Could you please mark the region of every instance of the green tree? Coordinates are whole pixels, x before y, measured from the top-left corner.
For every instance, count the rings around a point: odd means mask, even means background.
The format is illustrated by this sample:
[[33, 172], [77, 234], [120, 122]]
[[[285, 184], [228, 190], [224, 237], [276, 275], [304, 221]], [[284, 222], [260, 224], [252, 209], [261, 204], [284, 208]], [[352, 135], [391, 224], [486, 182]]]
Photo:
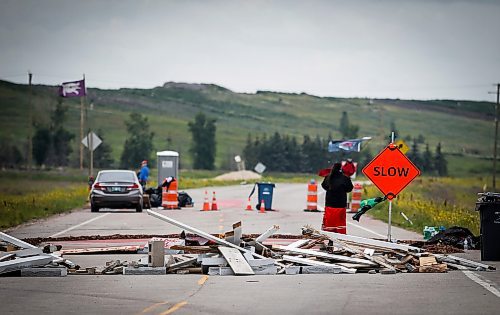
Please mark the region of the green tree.
[[428, 173], [432, 173], [434, 171], [434, 167], [433, 158], [432, 154], [429, 148], [429, 144], [427, 142], [426, 144], [426, 148], [422, 156], [422, 172]]
[[[150, 128], [148, 118], [139, 113], [131, 113], [128, 120], [125, 123], [128, 135], [128, 137], [125, 141], [124, 145], [124, 149], [121, 155], [120, 162], [120, 167], [125, 168], [132, 168], [134, 169], [139, 167], [141, 161], [145, 159], [150, 161], [150, 157], [153, 150], [153, 143], [154, 133], [150, 131]], [[149, 165], [153, 165], [153, 163], [149, 163]]]
[[93, 154], [94, 162], [94, 166], [98, 168], [106, 168], [110, 167], [114, 164], [114, 160], [111, 155], [112, 151], [112, 149], [109, 143], [105, 140], [105, 136], [102, 130], [98, 128], [97, 133], [97, 134], [102, 141], [102, 142], [95, 150]]
[[195, 117], [194, 122], [190, 122], [187, 124], [192, 135], [192, 144], [190, 150], [190, 152], [193, 158], [193, 168], [198, 169], [214, 170], [214, 166], [216, 149], [216, 124], [215, 126], [216, 119], [210, 118], [200, 112]]
[[437, 172], [439, 176], [447, 176], [448, 174], [447, 166], [447, 162], [443, 153], [442, 152], [442, 147], [440, 142], [439, 142], [436, 148], [434, 164], [435, 169]]
[[51, 116], [51, 124], [50, 131], [52, 139], [51, 146], [51, 155], [50, 153], [51, 163], [49, 164], [56, 166], [67, 166], [69, 163], [69, 156], [72, 152], [71, 142], [75, 137], [74, 135], [64, 128], [64, 125], [66, 120], [67, 112], [69, 108], [63, 104], [62, 97], [59, 97], [54, 110]]
[[51, 145], [51, 134], [49, 128], [41, 125], [35, 125], [35, 133], [32, 140], [33, 152], [33, 157], [36, 163], [40, 165], [44, 164], [48, 156]]
[[339, 130], [341, 134], [344, 139], [353, 138], [358, 138], [359, 126], [350, 124], [348, 114], [345, 110], [341, 117], [339, 126]]
[[420, 169], [422, 169], [422, 157], [419, 151], [418, 143], [417, 142], [416, 138], [413, 138], [413, 142], [410, 150], [407, 155], [410, 160]]

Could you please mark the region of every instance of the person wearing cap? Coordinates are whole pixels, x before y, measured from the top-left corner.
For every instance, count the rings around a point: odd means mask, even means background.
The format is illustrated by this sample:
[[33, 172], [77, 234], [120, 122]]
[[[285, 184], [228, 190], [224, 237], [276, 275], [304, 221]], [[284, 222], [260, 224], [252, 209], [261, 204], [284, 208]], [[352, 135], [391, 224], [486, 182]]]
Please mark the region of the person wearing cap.
[[356, 167], [351, 158], [348, 158], [344, 165], [342, 167], [342, 172], [345, 176], [350, 177], [354, 174], [356, 173]]
[[143, 187], [144, 188], [145, 188], [149, 175], [149, 171], [148, 164], [147, 160], [143, 160], [141, 164], [141, 168], [139, 173], [138, 176], [139, 181]]
[[347, 197], [347, 193], [352, 191], [353, 185], [350, 178], [343, 174], [341, 170], [341, 163], [335, 163], [333, 166], [329, 175], [325, 177], [321, 185], [326, 191], [325, 200], [325, 210], [323, 215], [322, 230], [332, 232], [346, 234], [346, 217]]

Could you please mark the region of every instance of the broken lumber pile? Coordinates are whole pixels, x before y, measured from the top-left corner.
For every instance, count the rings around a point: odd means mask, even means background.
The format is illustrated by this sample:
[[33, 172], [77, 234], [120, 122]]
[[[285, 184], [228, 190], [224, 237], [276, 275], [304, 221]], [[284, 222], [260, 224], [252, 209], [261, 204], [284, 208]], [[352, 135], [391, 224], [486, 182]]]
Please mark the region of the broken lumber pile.
[[22, 276], [67, 276], [67, 267], [77, 268], [71, 261], [62, 258], [50, 252], [46, 253], [44, 251], [56, 250], [57, 246], [49, 246], [42, 249], [25, 242], [0, 231], [0, 243], [5, 244], [1, 247], [6, 250], [0, 252], [0, 275], [7, 274], [18, 273]]
[[[235, 223], [232, 230], [219, 237], [215, 236], [151, 210], [147, 210], [148, 214], [152, 216], [188, 231], [216, 244], [209, 246], [177, 246], [178, 249], [182, 248], [185, 253], [197, 254], [198, 258], [184, 264], [182, 268], [201, 268], [201, 272], [211, 275], [239, 275], [321, 273], [342, 273], [351, 274], [363, 272], [387, 274], [417, 272], [425, 273], [434, 272], [446, 272], [450, 269], [457, 269], [457, 265], [480, 270], [495, 269], [490, 266], [460, 259], [454, 256], [433, 254], [413, 246], [323, 231], [319, 231], [307, 226], [302, 229], [303, 238], [286, 246], [280, 245], [263, 245], [264, 241], [279, 230], [279, 226], [272, 226], [262, 234], [253, 238], [243, 237], [241, 222]], [[172, 264], [166, 264], [166, 273], [180, 273], [179, 268], [172, 269]], [[177, 261], [179, 255], [170, 255], [170, 260]]]

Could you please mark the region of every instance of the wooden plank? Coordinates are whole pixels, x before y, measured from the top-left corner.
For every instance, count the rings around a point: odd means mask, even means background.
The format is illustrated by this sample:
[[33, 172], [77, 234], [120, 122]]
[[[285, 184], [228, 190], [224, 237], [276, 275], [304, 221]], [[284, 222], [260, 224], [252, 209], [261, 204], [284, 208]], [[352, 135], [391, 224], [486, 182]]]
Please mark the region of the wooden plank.
[[435, 257], [433, 256], [428, 256], [424, 257], [420, 257], [419, 260], [419, 266], [428, 266], [438, 264]]
[[356, 273], [356, 269], [352, 269], [343, 267], [336, 264], [327, 263], [299, 257], [286, 255], [283, 255], [283, 260], [290, 261], [296, 263], [298, 263], [310, 266], [321, 266], [334, 268], [338, 268], [339, 272], [347, 273], [352, 274]]
[[[154, 211], [150, 210], [146, 210], [148, 214], [159, 219], [187, 230], [193, 233], [203, 237], [209, 240], [211, 240], [221, 245], [227, 246], [238, 250], [242, 252], [247, 252], [251, 253], [254, 257], [259, 258], [267, 258], [263, 256], [256, 253], [251, 252], [244, 248], [235, 245], [222, 239], [215, 237], [208, 233], [202, 231], [198, 229], [170, 218]], [[279, 266], [284, 267], [285, 266], [275, 261], [275, 264]]]
[[[288, 248], [299, 248], [309, 243], [311, 241], [308, 239], [300, 239], [292, 243], [287, 245]], [[274, 249], [274, 246], [273, 247]]]
[[279, 249], [299, 254], [324, 258], [331, 259], [343, 262], [361, 264], [369, 266], [376, 266], [379, 265], [367, 259], [354, 258], [346, 256], [326, 253], [308, 249], [294, 248], [290, 248], [287, 246], [277, 246]]
[[459, 257], [451, 255], [438, 254], [434, 254], [438, 261], [442, 262], [453, 263], [469, 267], [476, 268], [478, 267], [487, 270], [496, 270], [496, 267], [480, 263], [474, 261]]
[[0, 232], [0, 239], [4, 241], [14, 245], [20, 248], [38, 248], [35, 246], [30, 244], [11, 236], [2, 232]]
[[319, 231], [317, 232], [330, 238], [361, 244], [373, 246], [390, 249], [394, 249], [406, 251], [418, 252], [422, 251], [420, 248], [412, 246], [383, 241], [360, 237], [356, 236], [324, 231]]
[[418, 272], [423, 273], [442, 273], [447, 272], [447, 264], [445, 263], [441, 263], [443, 264], [437, 264], [421, 266], [418, 268]]
[[13, 271], [19, 270], [27, 267], [42, 266], [48, 264], [54, 260], [54, 257], [47, 255], [38, 255], [40, 256], [35, 256], [23, 258], [20, 258], [8, 261], [0, 262], [0, 274]]
[[277, 232], [280, 228], [278, 225], [274, 225], [271, 227], [265, 232], [255, 239], [256, 242], [261, 243]]
[[16, 256], [22, 258], [26, 257], [35, 256], [42, 254], [44, 254], [43, 253], [42, 249], [38, 248], [26, 248], [28, 249], [24, 249], [12, 252], [13, 254], [14, 252]]
[[12, 252], [7, 252], [5, 253], [0, 253], [0, 261], [9, 260], [7, 259], [14, 258], [15, 254]]
[[241, 221], [234, 224], [233, 225], [234, 238], [233, 243], [239, 246], [241, 242], [242, 232], [242, 225]]
[[232, 248], [224, 247], [219, 245], [219, 250], [226, 260], [233, 271], [235, 275], [254, 275], [255, 273], [245, 259], [239, 250]]
[[137, 252], [140, 248], [140, 246], [118, 246], [117, 247], [113, 247], [91, 248], [69, 249], [58, 251], [62, 255], [74, 255], [95, 254], [103, 253], [118, 252], [129, 252], [133, 253]]

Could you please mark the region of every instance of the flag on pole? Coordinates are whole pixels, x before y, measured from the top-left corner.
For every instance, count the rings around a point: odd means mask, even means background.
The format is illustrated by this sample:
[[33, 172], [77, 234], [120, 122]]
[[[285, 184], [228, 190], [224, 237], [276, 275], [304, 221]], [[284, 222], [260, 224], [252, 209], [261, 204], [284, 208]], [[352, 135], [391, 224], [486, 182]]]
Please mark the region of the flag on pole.
[[59, 89], [59, 93], [61, 97], [75, 97], [86, 96], [85, 81], [83, 78], [83, 80], [68, 82], [63, 82]]
[[328, 151], [331, 152], [347, 151], [348, 152], [360, 152], [361, 148], [361, 144], [363, 141], [367, 141], [371, 139], [371, 137], [364, 137], [359, 139], [341, 140], [331, 140], [328, 144]]

